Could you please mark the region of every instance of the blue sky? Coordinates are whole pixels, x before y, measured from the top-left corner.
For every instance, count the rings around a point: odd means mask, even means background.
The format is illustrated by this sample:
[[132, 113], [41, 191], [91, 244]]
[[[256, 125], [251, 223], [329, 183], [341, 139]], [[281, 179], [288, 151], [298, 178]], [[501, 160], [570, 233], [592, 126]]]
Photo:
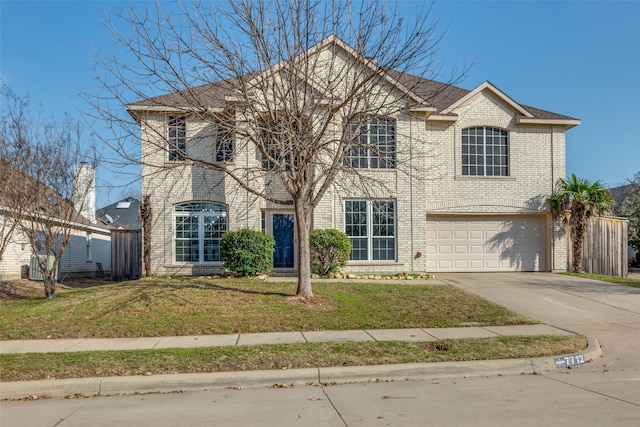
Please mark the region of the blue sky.
[[[640, 170], [640, 54], [640, 1], [499, 1], [439, 1], [432, 10], [432, 17], [439, 21], [438, 30], [445, 35], [440, 45], [440, 58], [445, 61], [445, 70], [457, 63], [474, 62], [470, 74], [458, 85], [470, 90], [488, 79], [517, 102], [581, 119], [583, 124], [567, 132], [567, 173], [594, 180], [598, 179], [610, 186], [623, 184]], [[65, 111], [80, 117], [80, 112], [91, 108], [78, 96], [78, 92], [99, 93], [92, 67], [94, 49], [109, 53], [116, 48], [111, 36], [100, 20], [107, 10], [126, 9], [127, 3], [119, 1], [0, 1], [0, 76], [18, 95], [29, 94], [35, 102], [41, 102], [47, 112], [55, 112], [60, 118]], [[118, 200], [132, 177], [113, 172], [105, 165], [98, 168], [98, 207]], [[408, 15], [416, 6], [410, 2], [401, 2]]]

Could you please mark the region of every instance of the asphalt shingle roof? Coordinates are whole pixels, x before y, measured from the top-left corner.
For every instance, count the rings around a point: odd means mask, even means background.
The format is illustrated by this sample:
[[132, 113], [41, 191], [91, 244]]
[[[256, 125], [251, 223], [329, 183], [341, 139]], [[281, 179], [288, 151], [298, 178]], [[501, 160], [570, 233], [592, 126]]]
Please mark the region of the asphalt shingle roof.
[[[192, 108], [196, 106], [202, 108], [217, 108], [224, 109], [227, 105], [225, 97], [231, 95], [235, 83], [232, 79], [206, 84], [129, 104], [130, 107], [153, 107]], [[388, 70], [388, 75], [397, 81], [411, 92], [425, 100], [440, 113], [471, 92], [466, 89], [432, 80], [393, 70]], [[574, 118], [533, 107], [520, 104], [536, 118], [541, 119], [575, 120]]]

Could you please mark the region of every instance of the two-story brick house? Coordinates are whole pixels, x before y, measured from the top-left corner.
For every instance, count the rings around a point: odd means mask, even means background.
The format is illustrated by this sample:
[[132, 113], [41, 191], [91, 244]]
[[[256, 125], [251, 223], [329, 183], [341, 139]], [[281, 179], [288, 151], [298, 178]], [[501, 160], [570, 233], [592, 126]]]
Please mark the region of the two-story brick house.
[[[391, 72], [380, 82], [388, 93], [400, 92], [403, 103], [387, 114], [377, 115], [358, 129], [360, 140], [375, 145], [375, 149], [348, 152], [344, 165], [363, 169], [385, 183], [384, 187], [364, 189], [340, 179], [324, 195], [313, 216], [313, 228], [334, 228], [345, 232], [352, 240], [352, 254], [346, 271], [362, 273], [465, 271], [546, 271], [566, 269], [566, 244], [562, 230], [551, 219], [545, 199], [552, 194], [556, 180], [565, 176], [565, 131], [579, 124], [577, 119], [519, 104], [487, 81], [471, 91], [398, 72]], [[265, 231], [276, 238], [275, 271], [294, 271], [298, 268], [294, 209], [262, 199], [243, 189], [220, 168], [207, 168], [184, 159], [184, 152], [210, 159], [210, 164], [269, 166], [250, 144], [235, 144], [233, 132], [223, 130], [221, 118], [240, 123], [241, 110], [231, 106], [236, 100], [230, 95], [229, 82], [217, 82], [189, 89], [187, 93], [173, 93], [127, 105], [128, 110], [141, 126], [143, 194], [149, 194], [153, 215], [151, 246], [152, 271], [156, 274], [211, 274], [220, 272], [219, 241], [222, 232], [247, 227]], [[317, 54], [350, 56], [349, 46], [332, 37], [314, 48]], [[279, 192], [277, 186], [256, 174], [256, 185], [273, 186], [272, 192]], [[198, 114], [192, 114], [188, 99], [197, 100]], [[400, 173], [400, 163], [412, 173]]]

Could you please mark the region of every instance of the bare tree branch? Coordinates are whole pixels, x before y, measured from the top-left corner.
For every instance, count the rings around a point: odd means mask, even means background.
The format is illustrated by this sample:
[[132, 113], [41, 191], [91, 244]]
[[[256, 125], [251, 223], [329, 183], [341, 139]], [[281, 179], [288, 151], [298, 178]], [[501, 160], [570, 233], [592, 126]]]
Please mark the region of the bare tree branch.
[[[105, 121], [115, 125], [114, 138], [107, 142], [123, 161], [139, 163], [145, 183], [177, 183], [202, 170], [203, 185], [212, 190], [233, 183], [240, 190], [275, 204], [294, 207], [299, 241], [299, 295], [311, 296], [308, 238], [315, 208], [331, 188], [351, 194], [356, 187], [361, 195], [391, 193], [389, 175], [377, 173], [383, 168], [398, 179], [419, 178], [415, 167], [427, 153], [423, 143], [412, 138], [399, 123], [422, 119], [437, 98], [445, 95], [454, 79], [440, 84], [428, 79], [439, 76], [437, 21], [431, 20], [429, 4], [410, 17], [401, 16], [396, 5], [384, 2], [231, 0], [225, 3], [196, 1], [180, 3], [177, 11], [159, 2], [152, 6], [133, 6], [116, 21], [106, 20], [116, 39], [131, 54], [126, 63], [115, 57], [99, 56], [99, 79], [113, 99], [93, 99], [94, 108]], [[166, 127], [169, 120], [182, 117], [199, 130], [189, 135], [186, 144]], [[233, 158], [220, 159], [218, 147], [224, 133], [233, 134]], [[368, 136], [381, 129], [395, 136], [381, 143]], [[117, 109], [118, 104], [127, 106], [130, 118]], [[131, 148], [142, 140], [141, 153]]]

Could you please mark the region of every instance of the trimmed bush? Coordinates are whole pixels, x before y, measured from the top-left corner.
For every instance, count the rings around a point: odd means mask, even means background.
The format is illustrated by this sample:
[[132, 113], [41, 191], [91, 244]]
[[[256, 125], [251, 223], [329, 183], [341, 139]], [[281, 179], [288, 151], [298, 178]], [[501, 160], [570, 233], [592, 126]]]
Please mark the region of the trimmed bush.
[[237, 231], [227, 231], [222, 235], [221, 244], [221, 256], [225, 267], [239, 276], [255, 276], [261, 274], [268, 274], [271, 270], [273, 266], [273, 255], [275, 242], [273, 237], [264, 233], [248, 229], [242, 229]]
[[340, 268], [344, 267], [349, 259], [351, 248], [350, 238], [344, 233], [334, 229], [318, 229], [311, 232], [310, 239], [311, 261], [311, 269], [313, 274], [325, 275], [338, 272]]

